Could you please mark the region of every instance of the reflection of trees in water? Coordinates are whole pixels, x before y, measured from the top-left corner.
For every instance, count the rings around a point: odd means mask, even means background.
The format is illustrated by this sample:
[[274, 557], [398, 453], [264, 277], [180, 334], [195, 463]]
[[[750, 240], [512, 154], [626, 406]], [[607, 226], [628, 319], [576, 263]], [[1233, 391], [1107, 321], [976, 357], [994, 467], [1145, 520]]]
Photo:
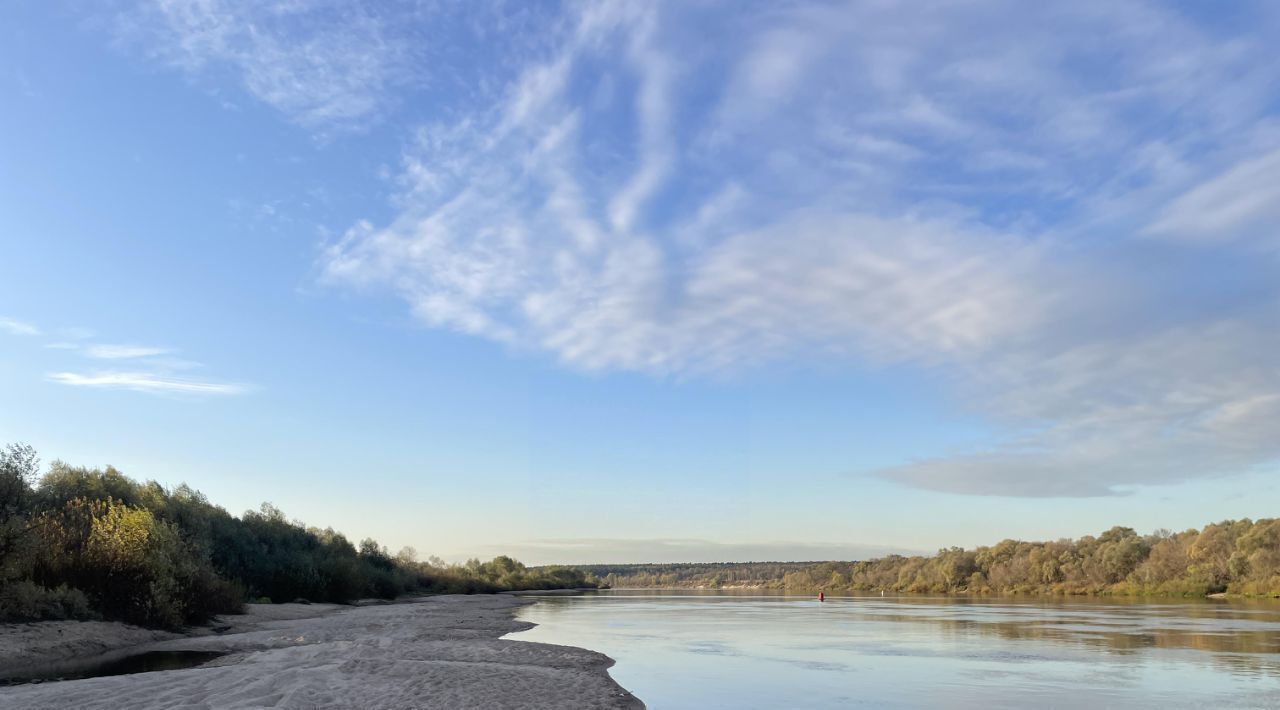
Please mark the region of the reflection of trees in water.
[[[894, 624], [917, 627], [934, 639], [961, 643], [982, 637], [1136, 659], [1155, 650], [1203, 653], [1196, 660], [1233, 674], [1280, 676], [1280, 604], [1264, 601], [1230, 603], [1155, 603], [1131, 600], [1017, 598], [903, 595], [830, 598], [824, 607], [840, 612], [842, 622]], [[537, 608], [543, 622], [571, 611], [597, 614], [602, 622], [619, 616], [650, 615], [660, 629], [663, 607], [670, 605], [674, 614], [699, 613], [698, 605], [762, 602], [769, 596], [723, 595], [677, 600], [652, 591], [651, 599], [637, 600], [642, 594], [627, 593], [631, 600], [610, 596], [548, 599]], [[659, 630], [638, 628], [636, 634]], [[679, 591], [685, 597], [698, 596]]]
[[[1255, 625], [1263, 620], [1224, 615], [1218, 610], [1186, 607], [1187, 614], [1125, 614], [1109, 619], [1104, 610], [1077, 612], [1050, 609], [1044, 610], [979, 604], [976, 615], [967, 617], [873, 611], [857, 614], [861, 619], [931, 626], [941, 630], [943, 635], [955, 639], [970, 638], [975, 635], [994, 637], [1005, 641], [1030, 642], [1122, 655], [1137, 655], [1152, 649], [1197, 651], [1206, 653], [1209, 662], [1239, 675], [1280, 674], [1280, 614], [1271, 614], [1265, 628], [1210, 628], [1206, 625], [1190, 629], [1152, 625], [1162, 622], [1178, 623], [1194, 619], [1234, 622], [1243, 621]], [[1063, 616], [1047, 617], [1040, 614], [1064, 612]], [[945, 606], [965, 604], [947, 604], [945, 600], [929, 600]], [[1020, 617], [1013, 619], [993, 617], [1010, 614]]]

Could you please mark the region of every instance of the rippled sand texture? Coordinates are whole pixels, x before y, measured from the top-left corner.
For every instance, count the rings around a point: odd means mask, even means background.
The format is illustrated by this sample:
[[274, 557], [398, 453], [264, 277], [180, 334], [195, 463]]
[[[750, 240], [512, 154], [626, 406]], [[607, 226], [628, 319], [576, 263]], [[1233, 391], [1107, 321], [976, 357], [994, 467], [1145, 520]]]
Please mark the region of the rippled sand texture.
[[[614, 662], [603, 654], [572, 647], [499, 640], [504, 634], [529, 628], [529, 624], [513, 620], [511, 610], [528, 602], [508, 596], [438, 596], [411, 603], [336, 609], [321, 606], [302, 618], [282, 618], [250, 623], [245, 631], [163, 641], [130, 650], [193, 650], [230, 652], [208, 667], [0, 688], [1, 708], [369, 708], [638, 708], [644, 706], [609, 677], [607, 670]], [[305, 606], [283, 616], [307, 613]]]

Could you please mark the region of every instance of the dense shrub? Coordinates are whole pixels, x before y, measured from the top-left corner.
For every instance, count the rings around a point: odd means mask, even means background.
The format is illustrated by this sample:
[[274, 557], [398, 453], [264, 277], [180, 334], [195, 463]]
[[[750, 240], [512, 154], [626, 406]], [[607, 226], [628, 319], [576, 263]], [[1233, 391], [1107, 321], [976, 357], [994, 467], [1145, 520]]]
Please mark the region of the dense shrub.
[[6, 584], [0, 586], [0, 619], [36, 621], [43, 620], [83, 620], [95, 618], [96, 614], [92, 611], [88, 597], [80, 590], [68, 588], [64, 584], [50, 590], [29, 580], [14, 580]]
[[246, 599], [286, 602], [297, 599], [344, 603], [363, 597], [392, 598], [405, 593], [470, 593], [522, 588], [581, 587], [592, 583], [583, 573], [565, 570], [534, 572], [505, 556], [488, 563], [473, 560], [464, 565], [418, 562], [410, 549], [394, 557], [374, 540], [364, 540], [358, 548], [334, 529], [307, 528], [268, 503], [237, 518], [209, 502], [202, 494], [184, 485], [170, 491], [154, 482], [138, 483], [111, 467], [98, 471], [55, 462], [37, 484], [38, 460], [30, 447], [13, 445], [0, 453], [0, 619], [82, 618], [90, 614], [153, 626], [174, 627], [239, 610]]

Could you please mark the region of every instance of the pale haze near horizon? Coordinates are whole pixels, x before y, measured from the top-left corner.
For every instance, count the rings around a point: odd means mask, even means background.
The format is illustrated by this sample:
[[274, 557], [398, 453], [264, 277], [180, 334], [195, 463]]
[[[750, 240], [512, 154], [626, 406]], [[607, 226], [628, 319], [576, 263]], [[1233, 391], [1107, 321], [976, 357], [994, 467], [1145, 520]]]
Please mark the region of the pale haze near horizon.
[[259, 3], [222, 0], [202, 3], [14, 4], [0, 10], [0, 244], [0, 440], [31, 442], [44, 457], [197, 488], [235, 514], [267, 500], [304, 522], [452, 559], [508, 553], [530, 563], [834, 559], [1096, 533], [1114, 525], [1182, 529], [1226, 518], [1273, 516], [1280, 505], [1280, 179], [1280, 14], [1274, 5], [942, 3]]

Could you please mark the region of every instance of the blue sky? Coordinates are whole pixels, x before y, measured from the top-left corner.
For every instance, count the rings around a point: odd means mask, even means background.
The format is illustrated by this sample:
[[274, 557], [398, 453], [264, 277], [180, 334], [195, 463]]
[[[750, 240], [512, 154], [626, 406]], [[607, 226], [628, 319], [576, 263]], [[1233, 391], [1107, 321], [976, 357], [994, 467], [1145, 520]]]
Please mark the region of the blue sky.
[[299, 519], [448, 558], [509, 552], [532, 562], [830, 558], [1093, 533], [1115, 524], [1178, 529], [1228, 517], [1275, 515], [1280, 497], [1280, 69], [1280, 15], [1272, 3], [1233, 3], [1228, 8], [1158, 3], [721, 3], [173, 2], [7, 5], [0, 19], [0, 440], [32, 442], [45, 456], [199, 488], [235, 513], [269, 500]]

